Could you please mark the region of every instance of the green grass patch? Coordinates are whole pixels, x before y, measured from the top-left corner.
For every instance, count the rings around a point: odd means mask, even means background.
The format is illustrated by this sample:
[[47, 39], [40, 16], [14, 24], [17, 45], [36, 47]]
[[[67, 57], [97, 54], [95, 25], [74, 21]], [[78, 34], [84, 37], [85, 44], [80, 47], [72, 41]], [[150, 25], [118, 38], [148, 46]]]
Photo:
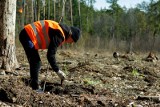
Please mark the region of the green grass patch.
[[87, 84], [95, 86], [96, 85], [101, 84], [101, 81], [99, 80], [93, 80], [90, 78], [86, 78], [83, 80], [84, 84]]

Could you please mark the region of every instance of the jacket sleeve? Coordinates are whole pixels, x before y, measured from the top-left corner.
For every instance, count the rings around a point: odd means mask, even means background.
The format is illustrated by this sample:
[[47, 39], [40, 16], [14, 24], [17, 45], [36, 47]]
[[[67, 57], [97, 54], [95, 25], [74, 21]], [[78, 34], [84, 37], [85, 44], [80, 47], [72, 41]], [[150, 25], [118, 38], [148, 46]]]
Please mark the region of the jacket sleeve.
[[63, 38], [61, 34], [58, 30], [55, 30], [51, 28], [49, 28], [49, 32], [48, 32], [50, 39], [50, 43], [48, 48], [47, 57], [48, 61], [50, 64], [52, 68], [55, 72], [58, 72], [59, 68], [56, 62], [56, 57], [55, 57], [57, 50], [58, 46], [60, 45], [63, 40]]

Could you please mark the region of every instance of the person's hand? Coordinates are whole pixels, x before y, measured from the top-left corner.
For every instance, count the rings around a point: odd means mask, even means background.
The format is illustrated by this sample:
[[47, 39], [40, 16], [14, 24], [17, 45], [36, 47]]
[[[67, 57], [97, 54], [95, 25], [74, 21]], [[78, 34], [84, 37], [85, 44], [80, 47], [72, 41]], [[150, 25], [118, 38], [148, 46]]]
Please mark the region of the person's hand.
[[64, 72], [60, 70], [57, 72], [56, 72], [60, 79], [63, 80], [67, 77], [66, 76]]

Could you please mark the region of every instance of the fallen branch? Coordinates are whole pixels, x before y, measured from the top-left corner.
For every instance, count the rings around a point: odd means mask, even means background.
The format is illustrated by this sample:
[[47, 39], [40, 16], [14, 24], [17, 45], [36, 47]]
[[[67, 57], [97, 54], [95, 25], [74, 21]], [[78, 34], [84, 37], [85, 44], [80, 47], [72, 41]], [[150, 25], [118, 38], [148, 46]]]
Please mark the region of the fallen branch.
[[78, 65], [74, 67], [69, 69], [68, 71], [70, 71], [70, 72], [76, 69], [84, 66], [89, 65], [89, 62], [80, 62], [82, 63], [78, 63]]
[[157, 103], [160, 103], [160, 96], [138, 96], [137, 100], [149, 100], [153, 101]]

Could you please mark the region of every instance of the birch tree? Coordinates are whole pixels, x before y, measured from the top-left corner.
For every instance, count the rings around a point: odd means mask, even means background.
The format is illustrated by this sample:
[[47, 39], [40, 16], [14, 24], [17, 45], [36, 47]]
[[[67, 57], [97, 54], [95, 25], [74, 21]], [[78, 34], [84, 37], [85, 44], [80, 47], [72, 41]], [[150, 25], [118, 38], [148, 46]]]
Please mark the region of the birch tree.
[[19, 66], [17, 60], [15, 52], [15, 30], [16, 8], [16, 0], [0, 0], [0, 9], [1, 7], [0, 16], [0, 55], [2, 58], [2, 63], [1, 68], [6, 70], [9, 71], [10, 71], [18, 67]]

